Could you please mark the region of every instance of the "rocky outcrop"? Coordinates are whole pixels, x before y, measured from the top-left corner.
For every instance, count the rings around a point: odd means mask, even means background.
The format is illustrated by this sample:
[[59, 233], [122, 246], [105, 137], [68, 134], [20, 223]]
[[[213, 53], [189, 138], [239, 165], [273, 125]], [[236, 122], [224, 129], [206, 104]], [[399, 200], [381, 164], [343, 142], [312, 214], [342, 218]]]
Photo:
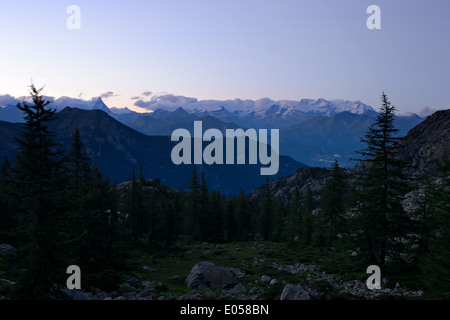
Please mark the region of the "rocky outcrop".
[[[386, 284], [388, 280], [384, 279], [382, 285], [382, 289], [372, 290], [368, 289], [365, 282], [358, 280], [345, 281], [339, 277], [319, 271], [319, 266], [298, 264], [284, 267], [276, 264], [271, 264], [274, 268], [296, 274], [305, 274], [305, 282], [300, 284], [289, 284], [285, 286], [280, 298], [282, 300], [326, 300], [331, 299], [329, 290], [337, 294], [354, 296], [358, 298], [369, 299], [375, 299], [382, 295], [387, 295], [399, 297], [421, 297], [424, 291], [415, 291], [404, 288], [397, 283], [394, 288], [387, 288]], [[326, 288], [321, 284], [326, 283], [329, 289]]]
[[300, 286], [292, 284], [287, 284], [283, 290], [280, 300], [310, 300], [310, 296], [308, 292], [306, 291]]
[[421, 123], [416, 126], [409, 131], [407, 136], [400, 141], [399, 146], [399, 157], [404, 160], [411, 160], [414, 167], [409, 171], [418, 177], [426, 177], [435, 172], [437, 167], [437, 162], [441, 161], [445, 158], [450, 159], [450, 109], [436, 112], [428, 117]]
[[232, 269], [215, 265], [214, 263], [204, 261], [196, 264], [192, 269], [185, 281], [187, 287], [199, 290], [204, 290], [212, 288], [222, 288], [222, 289], [235, 287], [234, 286], [238, 283], [235, 275]]
[[[296, 187], [299, 187], [299, 200], [303, 199], [306, 195], [307, 185], [311, 188], [313, 196], [318, 199], [323, 186], [325, 183], [328, 176], [329, 170], [322, 168], [300, 168], [293, 175], [285, 177], [269, 182], [269, 188], [273, 196], [278, 200], [285, 204], [289, 202]], [[257, 199], [263, 196], [264, 192], [264, 187], [261, 187], [254, 190], [251, 198]]]

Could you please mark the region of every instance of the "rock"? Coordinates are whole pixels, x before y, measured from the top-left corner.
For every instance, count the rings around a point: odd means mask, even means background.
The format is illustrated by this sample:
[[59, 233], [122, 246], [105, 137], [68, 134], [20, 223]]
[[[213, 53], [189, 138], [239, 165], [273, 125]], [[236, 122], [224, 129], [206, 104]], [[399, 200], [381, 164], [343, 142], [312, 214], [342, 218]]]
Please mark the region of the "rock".
[[179, 278], [178, 274], [175, 274], [174, 277], [173, 275], [171, 279], [174, 280], [179, 279]]
[[268, 276], [264, 275], [261, 277], [261, 281], [265, 283], [269, 283], [271, 280], [272, 279]]
[[146, 273], [150, 273], [157, 272], [157, 270], [149, 267], [150, 266], [144, 265], [142, 268], [142, 272]]
[[141, 299], [149, 300], [153, 300], [157, 298], [157, 297], [156, 293], [154, 289], [148, 289], [143, 291], [138, 294], [137, 294], [136, 298]]
[[128, 283], [129, 282], [125, 282], [119, 285], [121, 286], [118, 286], [122, 289], [133, 290], [137, 289]]
[[237, 283], [229, 292], [230, 294], [235, 295], [247, 292], [247, 288], [243, 285], [241, 283]]
[[196, 289], [200, 290], [204, 290], [212, 288], [230, 288], [234, 286], [238, 283], [235, 275], [230, 268], [223, 267], [217, 266], [213, 263], [204, 261], [196, 264], [192, 269], [185, 282], [187, 287]]
[[210, 255], [211, 254], [211, 250], [207, 249], [208, 250], [204, 250], [203, 253], [205, 255]]
[[238, 268], [229, 268], [234, 274], [235, 276], [239, 278], [245, 276], [245, 271], [242, 270]]
[[145, 289], [152, 289], [156, 287], [161, 285], [161, 283], [154, 281], [142, 281], [140, 284], [141, 287]]
[[202, 300], [202, 296], [198, 293], [194, 293], [196, 294], [186, 294], [176, 299], [178, 300]]
[[5, 279], [0, 279], [0, 288], [9, 287], [15, 285], [15, 282]]
[[287, 284], [283, 290], [282, 294], [281, 295], [280, 300], [311, 300], [309, 293], [302, 288], [302, 287], [292, 284]]
[[66, 288], [65, 287], [62, 291], [66, 294], [67, 294], [70, 299], [75, 300], [92, 300], [90, 296], [82, 291], [80, 290], [73, 290]]
[[210, 290], [206, 290], [208, 291], [204, 292], [204, 296], [208, 298], [214, 298], [216, 297], [216, 293]]
[[5, 256], [12, 255], [15, 251], [16, 250], [12, 245], [6, 244], [0, 244], [0, 256]]
[[311, 283], [302, 284], [301, 287], [304, 290], [309, 293], [311, 300], [328, 300], [332, 299], [327, 289], [318, 283], [316, 282], [309, 282]]
[[279, 283], [280, 282], [276, 279], [271, 279], [273, 280], [270, 280], [269, 284], [271, 285], [275, 285]]

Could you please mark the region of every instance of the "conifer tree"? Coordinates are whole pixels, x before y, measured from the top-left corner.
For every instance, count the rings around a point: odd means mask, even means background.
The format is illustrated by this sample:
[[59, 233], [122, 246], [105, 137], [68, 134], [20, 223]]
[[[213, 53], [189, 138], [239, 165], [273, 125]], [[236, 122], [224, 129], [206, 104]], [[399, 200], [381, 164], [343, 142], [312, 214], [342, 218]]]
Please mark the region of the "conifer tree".
[[327, 231], [329, 240], [333, 241], [341, 230], [344, 222], [344, 213], [345, 207], [344, 205], [345, 179], [340, 168], [337, 160], [335, 160], [328, 178], [323, 188], [321, 200], [321, 204], [322, 214]]
[[193, 167], [190, 183], [188, 187], [190, 191], [189, 208], [188, 217], [188, 221], [187, 230], [190, 230], [194, 240], [198, 240], [201, 236], [199, 212], [200, 213], [201, 188], [199, 180], [197, 167], [195, 164]]
[[14, 225], [14, 208], [12, 184], [13, 184], [13, 171], [9, 159], [5, 156], [1, 165], [0, 170], [0, 238], [1, 240], [2, 234], [6, 235], [11, 236], [10, 232]]
[[199, 216], [199, 221], [201, 240], [204, 241], [210, 241], [212, 234], [215, 231], [211, 227], [211, 223], [210, 200], [210, 196], [205, 177], [205, 173], [202, 169], [201, 177], [200, 190], [200, 209], [198, 214]]
[[210, 199], [209, 223], [210, 233], [209, 231], [208, 241], [217, 242], [222, 242], [224, 239], [224, 223], [223, 204], [224, 202], [220, 193], [220, 192], [212, 189]]
[[226, 203], [225, 223], [226, 231], [226, 235], [225, 240], [229, 242], [230, 242], [236, 239], [238, 231], [237, 230], [237, 223], [235, 211], [236, 211], [237, 204], [237, 199], [234, 197], [229, 197]]
[[313, 222], [313, 217], [312, 213], [314, 209], [314, 201], [312, 193], [312, 191], [309, 185], [308, 184], [306, 192], [306, 195], [303, 201], [303, 213], [302, 213], [304, 218], [303, 229], [303, 238], [305, 245], [310, 245], [312, 241], [312, 236], [314, 231]]
[[250, 208], [251, 208], [248, 197], [246, 196], [242, 188], [237, 199], [236, 209], [237, 231], [238, 239], [241, 241], [246, 241], [251, 240], [251, 236], [254, 232], [253, 220]]
[[55, 135], [48, 128], [48, 123], [56, 118], [55, 111], [47, 108], [51, 101], [46, 101], [40, 91], [32, 85], [31, 90], [32, 104], [24, 103], [16, 105], [24, 114], [26, 122], [24, 128], [17, 141], [19, 145], [15, 163], [15, 193], [18, 205], [17, 212], [20, 219], [20, 232], [24, 245], [27, 272], [25, 272], [16, 289], [16, 295], [23, 299], [50, 299], [61, 295], [61, 282], [64, 278], [66, 265], [64, 265], [63, 258], [65, 256], [63, 244], [66, 240], [68, 226], [65, 222], [68, 206], [64, 192], [65, 188], [64, 176], [62, 172], [62, 152], [57, 149], [57, 145], [54, 141]]
[[302, 223], [302, 219], [301, 211], [299, 205], [299, 189], [297, 185], [293, 191], [289, 206], [289, 211], [286, 220], [285, 232], [289, 248], [297, 248], [297, 243], [296, 239], [299, 239], [301, 236]]
[[361, 220], [365, 221], [365, 233], [367, 244], [369, 262], [384, 267], [387, 255], [395, 259], [400, 259], [401, 252], [404, 248], [401, 240], [411, 228], [411, 222], [404, 212], [400, 201], [408, 189], [407, 179], [401, 170], [409, 164], [396, 158], [396, 144], [400, 138], [396, 136], [398, 130], [394, 125], [394, 116], [395, 108], [383, 92], [382, 99], [382, 105], [376, 120], [361, 141], [366, 144], [366, 149], [360, 152], [368, 168], [362, 178], [361, 213]]
[[269, 182], [269, 178], [267, 178], [266, 183], [264, 189], [264, 198], [263, 198], [259, 221], [260, 229], [260, 238], [263, 240], [269, 240], [271, 235], [273, 215], [273, 202]]

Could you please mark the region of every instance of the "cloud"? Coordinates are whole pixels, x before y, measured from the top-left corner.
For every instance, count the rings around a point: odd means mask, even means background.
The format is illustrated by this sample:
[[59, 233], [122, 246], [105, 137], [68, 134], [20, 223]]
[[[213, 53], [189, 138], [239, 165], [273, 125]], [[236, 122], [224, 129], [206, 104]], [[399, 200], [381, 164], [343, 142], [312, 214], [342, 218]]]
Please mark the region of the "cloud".
[[15, 105], [19, 102], [19, 100], [15, 98], [8, 94], [4, 95], [0, 95], [0, 106]]
[[152, 105], [155, 103], [152, 101], [143, 101], [141, 98], [134, 103], [134, 106], [140, 107], [145, 109], [152, 110]]
[[146, 91], [141, 94], [147, 97], [152, 95], [154, 93], [150, 91]]
[[163, 94], [165, 95], [154, 96], [148, 101], [144, 101], [140, 99], [134, 103], [134, 105], [149, 110], [155, 110], [160, 108], [169, 109], [175, 109], [179, 107], [186, 107], [199, 101], [195, 98], [191, 98], [182, 96], [178, 96], [170, 94]]
[[137, 100], [142, 98], [138, 96], [134, 96], [129, 99], [133, 100]]
[[108, 92], [106, 92], [100, 95], [101, 98], [103, 99], [107, 99], [111, 97], [117, 96], [118, 95], [113, 93], [115, 92], [110, 91]]

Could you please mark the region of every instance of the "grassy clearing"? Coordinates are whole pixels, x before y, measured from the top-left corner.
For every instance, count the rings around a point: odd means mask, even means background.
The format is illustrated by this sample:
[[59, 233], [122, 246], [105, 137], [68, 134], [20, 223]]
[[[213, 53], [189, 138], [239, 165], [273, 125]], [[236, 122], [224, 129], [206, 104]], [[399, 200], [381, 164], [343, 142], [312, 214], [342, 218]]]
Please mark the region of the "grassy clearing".
[[[358, 256], [351, 256], [348, 250], [329, 249], [314, 247], [302, 247], [295, 249], [289, 249], [285, 243], [265, 242], [244, 242], [217, 244], [205, 243], [189, 243], [179, 241], [168, 250], [142, 243], [130, 246], [126, 263], [127, 268], [122, 276], [108, 277], [111, 287], [116, 286], [127, 279], [123, 275], [131, 275], [142, 281], [154, 281], [162, 283], [156, 288], [159, 295], [180, 297], [191, 290], [184, 285], [186, 278], [194, 265], [201, 261], [209, 261], [221, 266], [236, 268], [243, 270], [246, 274], [238, 279], [248, 290], [256, 285], [264, 290], [263, 297], [267, 299], [278, 299], [286, 283], [296, 284], [304, 282], [307, 277], [308, 273], [294, 274], [274, 268], [274, 264], [284, 266], [293, 265], [297, 263], [319, 265], [320, 270], [340, 278], [345, 281], [356, 280], [365, 281], [368, 276], [365, 272], [367, 267]], [[412, 289], [420, 289], [421, 284], [418, 280], [418, 275], [395, 273], [386, 276], [391, 280], [386, 287], [394, 287], [397, 281]], [[0, 278], [17, 281], [21, 272], [13, 267], [10, 257], [2, 257], [0, 261]], [[264, 275], [278, 280], [278, 284], [272, 285], [263, 283], [259, 280]], [[349, 299], [356, 298], [346, 295], [342, 295], [331, 292], [333, 299]], [[118, 289], [118, 295], [134, 291], [127, 287]], [[144, 265], [157, 270], [156, 272], [143, 272]], [[212, 299], [208, 295], [204, 299]]]
[[[164, 251], [160, 249], [143, 245], [135, 247], [127, 264], [132, 271], [132, 275], [141, 280], [155, 281], [163, 283], [166, 289], [162, 293], [166, 295], [180, 296], [190, 291], [185, 285], [185, 280], [194, 265], [201, 261], [209, 261], [221, 266], [238, 268], [244, 271], [246, 275], [238, 280], [249, 289], [253, 287], [256, 280], [260, 280], [264, 274], [279, 281], [277, 285], [270, 285], [259, 282], [258, 286], [264, 289], [266, 299], [278, 298], [286, 283], [299, 283], [305, 280], [307, 274], [294, 275], [285, 271], [280, 271], [273, 267], [274, 264], [285, 266], [298, 263], [322, 265], [320, 270], [342, 276], [346, 273], [364, 270], [357, 267], [357, 260], [346, 253], [314, 248], [289, 249], [284, 243], [262, 242], [263, 243], [248, 242], [234, 243], [220, 244], [198, 243], [190, 245], [183, 243], [178, 243], [169, 250]], [[142, 268], [145, 264], [158, 272], [148, 273], [142, 272]], [[361, 272], [356, 274], [360, 277], [366, 273]]]

